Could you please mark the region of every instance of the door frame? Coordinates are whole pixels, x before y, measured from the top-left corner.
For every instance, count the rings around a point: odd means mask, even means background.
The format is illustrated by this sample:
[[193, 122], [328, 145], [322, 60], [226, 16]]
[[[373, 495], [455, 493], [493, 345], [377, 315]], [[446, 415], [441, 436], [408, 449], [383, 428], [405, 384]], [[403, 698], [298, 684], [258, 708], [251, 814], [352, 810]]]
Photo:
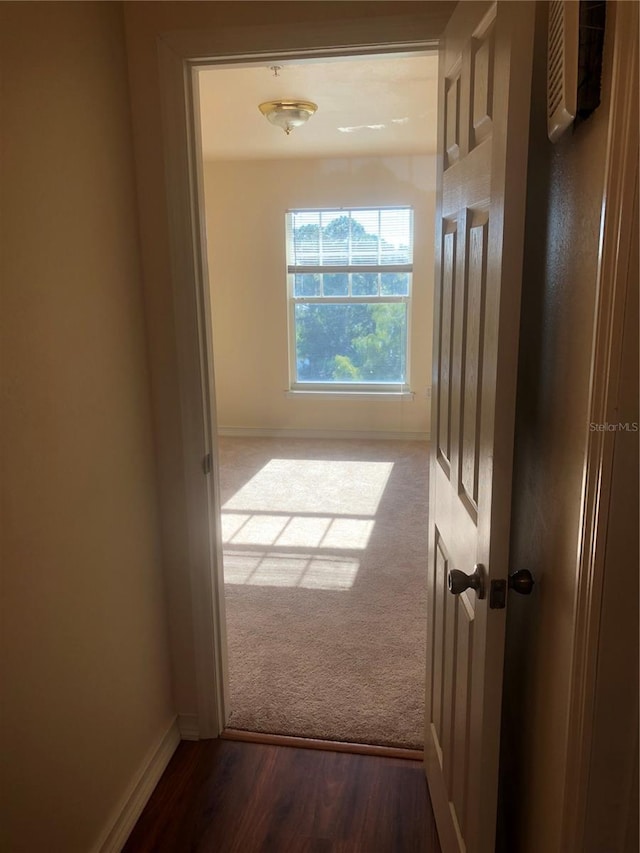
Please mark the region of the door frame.
[[614, 7], [614, 20], [606, 23], [614, 28], [610, 104], [600, 230], [600, 249], [598, 261], [590, 370], [587, 435], [582, 489], [575, 597], [575, 618], [567, 735], [568, 741], [561, 849], [583, 850], [593, 737], [601, 614], [606, 565], [605, 560], [613, 470], [614, 433], [590, 430], [589, 424], [617, 423], [618, 386], [621, 364], [627, 273], [632, 243], [633, 210], [638, 169], [637, 101], [638, 97], [638, 9], [635, 3], [617, 2]]
[[[225, 26], [212, 30], [182, 30], [158, 35], [157, 44], [166, 199], [170, 239], [171, 276], [181, 427], [181, 475], [184, 483], [188, 536], [184, 565], [193, 610], [194, 666], [197, 682], [197, 713], [180, 715], [182, 739], [213, 738], [222, 733], [226, 716], [224, 697], [226, 691], [224, 611], [220, 574], [222, 565], [216, 462], [215, 394], [212, 359], [208, 344], [210, 328], [206, 240], [200, 205], [201, 169], [194, 116], [194, 71], [199, 67], [248, 61], [436, 50], [447, 17], [436, 11], [431, 18], [417, 15], [393, 15], [309, 24]], [[574, 661], [571, 686], [570, 737], [565, 795], [565, 838], [575, 838], [581, 829], [588, 776], [588, 745], [597, 649], [597, 616], [602, 577], [601, 549], [606, 535], [605, 516], [598, 515], [610, 475], [608, 457], [598, 439], [601, 434], [591, 432], [585, 468], [582, 511], [583, 529], [579, 546]], [[610, 129], [610, 147], [604, 197], [596, 338], [605, 333], [617, 274], [617, 239], [623, 224], [615, 214], [624, 191], [621, 139]], [[612, 88], [612, 129], [633, 100], [621, 55], [629, 56], [636, 29], [622, 23], [633, 4], [616, 3], [616, 74]], [[606, 420], [603, 394], [612, 386], [613, 375], [592, 373], [591, 408], [594, 420]], [[595, 340], [592, 358], [595, 372], [600, 351]], [[209, 454], [213, 472], [205, 477], [203, 467]]]
[[[167, 33], [157, 40], [167, 207], [169, 224], [172, 289], [182, 432], [182, 459], [188, 533], [186, 563], [193, 618], [197, 703], [196, 715], [181, 715], [179, 721], [183, 739], [215, 738], [223, 731], [228, 716], [227, 697], [226, 644], [214, 379], [208, 273], [200, 137], [196, 107], [198, 100], [198, 71], [203, 68], [260, 61], [267, 65], [290, 59], [313, 59], [376, 54], [396, 54], [438, 50], [438, 39], [424, 31], [428, 18], [396, 15], [303, 25], [298, 24], [222, 27], [216, 30]], [[440, 19], [435, 18], [431, 26], [441, 33]]]

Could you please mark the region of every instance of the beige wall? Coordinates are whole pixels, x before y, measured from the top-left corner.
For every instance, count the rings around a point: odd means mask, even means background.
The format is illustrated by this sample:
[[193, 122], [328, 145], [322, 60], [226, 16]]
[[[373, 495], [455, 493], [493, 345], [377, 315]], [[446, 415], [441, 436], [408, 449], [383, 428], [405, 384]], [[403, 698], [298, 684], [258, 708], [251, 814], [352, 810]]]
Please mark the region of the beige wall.
[[[435, 157], [426, 155], [380, 158], [272, 160], [223, 162], [208, 162], [205, 166], [205, 190], [218, 426], [253, 429], [281, 429], [427, 433], [430, 425], [427, 389], [431, 381], [431, 360], [435, 186]], [[415, 393], [414, 400], [314, 400], [284, 396], [289, 385], [286, 280], [285, 211], [292, 208], [370, 206], [395, 204], [413, 206], [415, 236], [410, 359], [410, 386]]]
[[585, 122], [569, 131], [553, 146], [546, 137], [546, 85], [545, 50], [547, 3], [537, 4], [521, 334], [516, 426], [511, 569], [529, 568], [537, 581], [532, 598], [510, 595], [507, 631], [503, 744], [504, 817], [508, 853], [563, 853], [561, 842], [562, 812], [566, 769], [570, 674], [573, 649], [576, 581], [582, 487], [588, 426], [588, 401], [599, 238], [608, 121], [614, 6], [608, 3], [602, 106]]
[[12, 853], [86, 853], [95, 844], [128, 786], [173, 719], [145, 342], [122, 13], [119, 3], [4, 3], [0, 5], [2, 44], [2, 340], [3, 402], [2, 433], [2, 825], [0, 847]]

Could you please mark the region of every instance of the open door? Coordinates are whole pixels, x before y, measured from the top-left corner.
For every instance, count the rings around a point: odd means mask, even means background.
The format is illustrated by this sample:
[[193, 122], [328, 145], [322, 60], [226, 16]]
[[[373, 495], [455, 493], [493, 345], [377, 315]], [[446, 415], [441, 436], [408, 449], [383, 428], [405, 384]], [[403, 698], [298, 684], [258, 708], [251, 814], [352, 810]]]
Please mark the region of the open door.
[[439, 82], [440, 90], [439, 185], [434, 336], [432, 440], [428, 593], [425, 766], [443, 852], [491, 853], [495, 843], [501, 701], [508, 564], [512, 461], [534, 13], [533, 2], [460, 2], [450, 20], [441, 43]]

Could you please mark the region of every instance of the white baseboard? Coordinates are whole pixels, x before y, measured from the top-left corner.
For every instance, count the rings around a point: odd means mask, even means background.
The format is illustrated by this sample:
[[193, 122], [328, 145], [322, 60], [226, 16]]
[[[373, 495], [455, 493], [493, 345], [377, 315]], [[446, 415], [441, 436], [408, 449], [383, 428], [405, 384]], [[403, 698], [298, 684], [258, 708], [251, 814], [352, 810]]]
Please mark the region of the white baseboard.
[[218, 427], [217, 432], [220, 437], [249, 437], [287, 438], [330, 439], [388, 440], [427, 441], [431, 438], [429, 432], [371, 431], [330, 430], [280, 429], [268, 429], [233, 427]]
[[93, 853], [120, 853], [138, 819], [175, 751], [180, 741], [180, 733], [177, 719], [174, 720], [156, 745], [150, 750], [133, 780], [115, 809], [110, 819], [93, 849]]
[[178, 726], [181, 739], [189, 741], [198, 741], [200, 737], [198, 718], [197, 714], [178, 714]]

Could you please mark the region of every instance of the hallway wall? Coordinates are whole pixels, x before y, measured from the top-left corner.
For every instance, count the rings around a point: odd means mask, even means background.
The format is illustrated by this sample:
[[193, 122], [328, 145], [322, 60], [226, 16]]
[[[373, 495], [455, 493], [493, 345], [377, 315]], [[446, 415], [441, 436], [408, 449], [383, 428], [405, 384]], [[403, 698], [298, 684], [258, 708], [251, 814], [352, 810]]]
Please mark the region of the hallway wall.
[[2, 808], [0, 847], [12, 853], [88, 853], [116, 815], [119, 802], [174, 719], [170, 675], [140, 266], [122, 10], [120, 3], [50, 3], [0, 3], [2, 75], [2, 369], [3, 373], [2, 468], [1, 762]]

